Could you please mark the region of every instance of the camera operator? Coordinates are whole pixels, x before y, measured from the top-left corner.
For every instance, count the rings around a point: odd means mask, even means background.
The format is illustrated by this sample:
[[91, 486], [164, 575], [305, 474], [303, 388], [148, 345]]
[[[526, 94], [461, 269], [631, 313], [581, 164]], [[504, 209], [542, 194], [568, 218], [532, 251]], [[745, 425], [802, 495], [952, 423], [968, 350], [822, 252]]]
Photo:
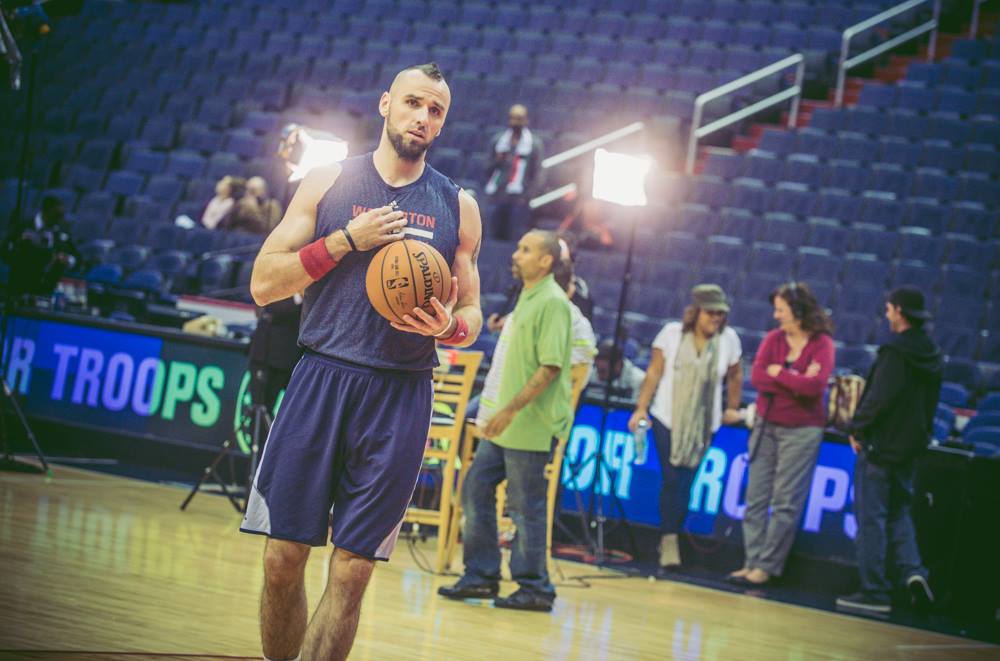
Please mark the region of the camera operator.
[[4, 257], [16, 275], [16, 281], [11, 283], [16, 293], [43, 296], [50, 296], [64, 273], [79, 263], [80, 255], [73, 241], [66, 223], [63, 202], [54, 196], [44, 196], [40, 211], [30, 223], [13, 229], [3, 244]]

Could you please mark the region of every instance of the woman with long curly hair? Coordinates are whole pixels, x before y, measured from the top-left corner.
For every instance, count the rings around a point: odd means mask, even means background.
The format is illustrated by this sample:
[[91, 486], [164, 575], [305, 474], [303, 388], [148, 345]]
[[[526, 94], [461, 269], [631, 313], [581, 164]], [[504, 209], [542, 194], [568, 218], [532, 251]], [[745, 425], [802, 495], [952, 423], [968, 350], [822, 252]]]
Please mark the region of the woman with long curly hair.
[[781, 574], [795, 536], [817, 457], [826, 419], [824, 395], [835, 359], [831, 322], [806, 283], [789, 282], [774, 291], [771, 298], [778, 327], [768, 333], [757, 352], [752, 368], [751, 381], [759, 393], [757, 401], [758, 419], [749, 438], [749, 473], [743, 529], [745, 556], [744, 567], [728, 576], [733, 582], [758, 586]]

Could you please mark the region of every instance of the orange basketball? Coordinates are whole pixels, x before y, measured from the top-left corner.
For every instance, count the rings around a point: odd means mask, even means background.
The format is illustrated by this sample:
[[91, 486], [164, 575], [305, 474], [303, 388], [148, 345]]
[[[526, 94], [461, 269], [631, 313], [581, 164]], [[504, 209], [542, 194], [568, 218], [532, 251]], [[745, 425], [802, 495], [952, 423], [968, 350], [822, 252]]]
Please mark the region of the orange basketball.
[[404, 239], [386, 245], [375, 254], [368, 268], [366, 276], [366, 289], [369, 300], [377, 312], [387, 320], [402, 323], [404, 314], [413, 314], [413, 308], [418, 307], [433, 315], [434, 311], [429, 298], [436, 297], [443, 303], [447, 301], [450, 294], [451, 280], [450, 270], [442, 255], [431, 245], [411, 239]]

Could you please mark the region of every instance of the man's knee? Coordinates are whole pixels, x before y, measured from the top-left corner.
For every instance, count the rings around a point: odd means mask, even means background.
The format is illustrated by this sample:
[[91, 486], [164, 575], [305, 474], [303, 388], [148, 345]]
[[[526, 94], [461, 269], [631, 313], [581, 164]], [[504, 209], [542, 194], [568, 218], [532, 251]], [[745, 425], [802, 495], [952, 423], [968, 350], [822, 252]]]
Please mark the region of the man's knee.
[[337, 581], [350, 583], [363, 586], [367, 583], [373, 571], [375, 564], [374, 560], [352, 553], [343, 549], [335, 549], [331, 559], [331, 567], [330, 578]]
[[264, 567], [265, 579], [270, 583], [282, 584], [294, 580], [302, 575], [310, 552], [310, 547], [306, 545], [282, 540], [268, 539], [264, 555]]

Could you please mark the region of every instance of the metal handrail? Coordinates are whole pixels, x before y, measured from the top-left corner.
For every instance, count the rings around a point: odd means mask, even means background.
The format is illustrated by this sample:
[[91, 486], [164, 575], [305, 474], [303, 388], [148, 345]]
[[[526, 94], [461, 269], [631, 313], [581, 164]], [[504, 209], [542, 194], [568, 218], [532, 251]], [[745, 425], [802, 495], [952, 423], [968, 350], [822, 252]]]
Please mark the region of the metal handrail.
[[[838, 74], [835, 98], [835, 106], [842, 107], [847, 71], [884, 53], [899, 45], [930, 32], [927, 61], [933, 61], [936, 48], [937, 37], [941, 4], [941, 0], [910, 0], [845, 29], [842, 35], [841, 51], [838, 63]], [[899, 15], [929, 2], [933, 2], [933, 15], [931, 20], [912, 29], [852, 58], [848, 58], [851, 40], [856, 36]]]
[[[643, 130], [646, 125], [642, 122], [635, 122], [620, 129], [615, 130], [591, 140], [542, 160], [541, 169], [547, 169], [586, 154], [600, 147]], [[570, 183], [537, 196], [529, 201], [529, 209], [535, 209], [550, 203], [576, 191], [578, 186], [574, 183]]]
[[[794, 127], [797, 120], [805, 69], [805, 60], [802, 54], [795, 54], [696, 97], [685, 167], [687, 174], [693, 173], [696, 156], [697, 144], [700, 139], [767, 108], [792, 98], [792, 105], [789, 113], [788, 128]], [[700, 126], [705, 105], [710, 102], [792, 66], [796, 66], [795, 84], [789, 88], [721, 118], [704, 126]]]
[[986, 2], [986, 0], [973, 0], [973, 11], [970, 24], [969, 38], [974, 39], [977, 37], [980, 15], [980, 5]]

